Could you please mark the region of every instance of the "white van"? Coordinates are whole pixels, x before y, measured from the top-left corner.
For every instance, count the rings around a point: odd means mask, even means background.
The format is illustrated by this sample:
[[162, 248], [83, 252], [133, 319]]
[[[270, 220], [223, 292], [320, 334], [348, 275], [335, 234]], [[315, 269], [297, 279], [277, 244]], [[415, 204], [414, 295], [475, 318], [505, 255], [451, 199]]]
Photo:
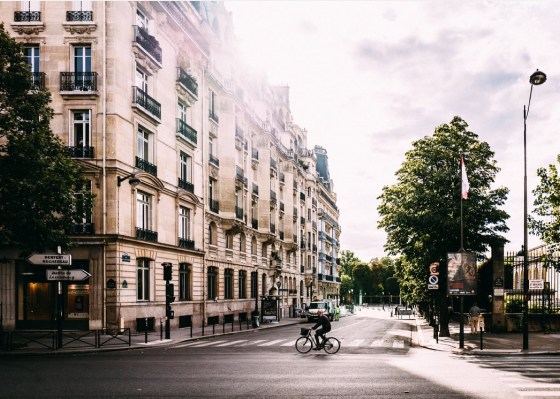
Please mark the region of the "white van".
[[328, 317], [331, 322], [334, 316], [334, 308], [333, 303], [331, 299], [325, 299], [323, 300], [319, 300], [311, 302], [308, 309], [307, 314], [307, 318], [309, 322], [318, 320], [318, 309], [322, 309], [324, 314]]

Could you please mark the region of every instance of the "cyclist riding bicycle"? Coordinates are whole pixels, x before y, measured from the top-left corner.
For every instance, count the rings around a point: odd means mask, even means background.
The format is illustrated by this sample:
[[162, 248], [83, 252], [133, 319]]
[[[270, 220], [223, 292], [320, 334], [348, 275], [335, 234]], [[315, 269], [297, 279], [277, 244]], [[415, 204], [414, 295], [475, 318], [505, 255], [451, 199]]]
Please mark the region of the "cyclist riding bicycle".
[[[318, 350], [322, 349], [325, 339], [325, 334], [331, 331], [331, 325], [329, 320], [327, 316], [323, 315], [323, 310], [319, 308], [318, 313], [318, 321], [315, 326], [308, 328], [314, 330], [321, 326], [315, 333], [315, 338], [317, 345], [313, 350]], [[321, 337], [321, 341], [319, 341], [319, 337]]]

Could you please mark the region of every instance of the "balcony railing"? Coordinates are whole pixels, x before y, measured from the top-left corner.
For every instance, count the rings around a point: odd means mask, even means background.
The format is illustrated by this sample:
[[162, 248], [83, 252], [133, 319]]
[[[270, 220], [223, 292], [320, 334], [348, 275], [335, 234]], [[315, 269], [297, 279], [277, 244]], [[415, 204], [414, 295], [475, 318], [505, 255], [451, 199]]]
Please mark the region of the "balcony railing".
[[219, 213], [219, 202], [214, 200], [210, 200], [209, 206], [210, 210], [211, 211], [215, 213]]
[[306, 197], [304, 193], [302, 192], [300, 192], [300, 200], [305, 201]]
[[155, 60], [161, 64], [162, 60], [162, 50], [157, 40], [153, 36], [149, 35], [147, 31], [140, 27], [135, 24], [135, 42], [137, 43], [152, 56]]
[[78, 223], [73, 225], [67, 233], [70, 235], [79, 235], [94, 234], [94, 224], [92, 223]]
[[253, 148], [252, 149], [252, 159], [254, 159], [258, 160], [259, 158], [259, 154], [257, 149]]
[[251, 224], [253, 229], [257, 229], [258, 231], [258, 219], [252, 218], [252, 224]]
[[209, 162], [219, 167], [219, 160], [218, 158], [211, 154], [209, 154]]
[[259, 194], [259, 188], [257, 184], [253, 183], [252, 184], [252, 193], [258, 196]]
[[302, 266], [300, 266], [300, 273], [303, 273], [301, 274], [305, 273], [305, 268], [302, 264]]
[[235, 206], [235, 215], [237, 219], [243, 220], [243, 208], [239, 207], [240, 206]]
[[41, 20], [41, 12], [39, 11], [15, 11], [14, 14], [14, 22], [40, 22]]
[[327, 261], [332, 263], [333, 258], [331, 257], [333, 256], [327, 255], [326, 254], [326, 259]]
[[186, 180], [179, 178], [178, 179], [178, 187], [189, 192], [194, 194], [194, 184], [191, 183]]
[[270, 161], [270, 166], [272, 169], [276, 169], [277, 168], [276, 163], [276, 161], [275, 160], [271, 158]]
[[141, 228], [140, 227], [136, 227], [136, 238], [148, 241], [157, 242], [158, 238], [158, 233], [153, 231]]
[[282, 202], [280, 202], [280, 211], [283, 212], [284, 212], [284, 207], [285, 209], [284, 204], [283, 202]]
[[152, 164], [149, 162], [139, 157], [136, 157], [136, 167], [140, 169], [157, 177], [157, 166]]
[[70, 22], [93, 21], [93, 12], [91, 11], [67, 11], [66, 14], [66, 22]]
[[300, 241], [300, 249], [305, 249], [305, 241]]
[[217, 123], [219, 123], [219, 117], [213, 112], [214, 111], [210, 109], [209, 112], [209, 118], [216, 122]]
[[88, 147], [78, 146], [76, 147], [68, 147], [69, 155], [72, 158], [94, 158], [94, 147]]
[[178, 82], [188, 89], [190, 92], [196, 96], [198, 96], [198, 84], [194, 78], [181, 68], [179, 67], [177, 68], [178, 72], [177, 82]]
[[283, 231], [279, 231], [279, 236], [280, 240], [284, 240], [284, 233]]
[[270, 226], [270, 232], [274, 234], [276, 233], [276, 229], [275, 224], [271, 223]]
[[31, 72], [32, 76], [32, 82], [36, 88], [37, 89], [43, 89], [45, 86], [45, 75], [47, 75], [43, 72]]
[[244, 134], [243, 130], [240, 126], [236, 125], [235, 126], [235, 136], [243, 141], [244, 139]]
[[335, 277], [335, 281], [338, 283], [340, 283], [341, 282], [341, 278], [339, 277]]
[[186, 139], [196, 145], [197, 143], [197, 131], [190, 126], [185, 122], [182, 120], [178, 118], [177, 121], [177, 133], [179, 134]]
[[301, 225], [305, 225], [306, 221], [304, 217], [300, 217], [300, 223]]
[[330, 282], [334, 281], [334, 279], [332, 275], [326, 275], [326, 281], [332, 281]]
[[240, 166], [236, 165], [236, 179], [243, 181], [244, 179], [244, 170]]
[[181, 238], [179, 238], [179, 247], [187, 249], [195, 249], [195, 241], [187, 239]]
[[284, 173], [280, 173], [279, 176], [279, 181], [283, 183], [285, 182], [285, 177]]
[[270, 193], [270, 200], [271, 202], [276, 203], [277, 201], [276, 193], [275, 192], [271, 190]]
[[133, 103], [139, 105], [152, 115], [158, 119], [162, 118], [161, 117], [161, 104], [154, 99], [145, 92], [138, 87], [133, 87]]
[[97, 72], [60, 72], [60, 91], [97, 91]]

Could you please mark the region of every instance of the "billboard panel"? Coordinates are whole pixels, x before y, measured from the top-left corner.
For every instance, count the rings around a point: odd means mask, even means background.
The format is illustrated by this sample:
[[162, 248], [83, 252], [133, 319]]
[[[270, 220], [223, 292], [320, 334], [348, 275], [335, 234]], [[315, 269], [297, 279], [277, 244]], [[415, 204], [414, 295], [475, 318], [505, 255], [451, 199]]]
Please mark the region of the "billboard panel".
[[448, 253], [447, 256], [448, 281], [447, 288], [448, 295], [476, 295], [477, 293], [476, 259], [477, 259], [476, 253], [472, 252], [464, 252], [460, 253]]

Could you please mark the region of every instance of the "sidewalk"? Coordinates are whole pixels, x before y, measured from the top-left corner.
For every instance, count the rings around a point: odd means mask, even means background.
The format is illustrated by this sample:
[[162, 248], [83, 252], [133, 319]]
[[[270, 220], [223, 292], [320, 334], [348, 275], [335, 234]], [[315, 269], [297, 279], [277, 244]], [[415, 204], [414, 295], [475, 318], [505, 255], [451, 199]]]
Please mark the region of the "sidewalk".
[[194, 340], [206, 339], [211, 337], [261, 331], [267, 329], [299, 324], [308, 322], [306, 318], [286, 318], [279, 321], [261, 323], [258, 328], [253, 328], [250, 322], [234, 323], [222, 324], [204, 327], [204, 335], [201, 327], [193, 328], [191, 337], [191, 327], [170, 331], [170, 339], [165, 339], [165, 326], [162, 333], [158, 324], [155, 332], [141, 333], [132, 333], [130, 339], [130, 347], [128, 343], [128, 334], [119, 336], [119, 338], [111, 340], [109, 336], [103, 336], [102, 341], [110, 340], [106, 343], [99, 348], [95, 348], [93, 336], [75, 340], [65, 334], [63, 341], [63, 349], [52, 350], [46, 346], [52, 346], [50, 337], [34, 342], [30, 342], [23, 348], [6, 351], [0, 351], [0, 356], [48, 354], [63, 354], [129, 350], [156, 347], [163, 347]]
[[450, 322], [449, 327], [450, 337], [439, 337], [437, 341], [433, 336], [433, 329], [424, 318], [417, 316], [416, 321], [418, 336], [418, 344], [422, 347], [433, 350], [444, 351], [460, 354], [482, 355], [541, 354], [560, 354], [560, 332], [547, 334], [540, 332], [529, 332], [529, 350], [523, 350], [523, 333], [483, 333], [483, 342], [481, 350], [481, 343], [480, 332], [475, 335], [470, 335], [470, 326], [464, 324], [464, 348], [460, 348], [460, 327], [459, 322]]

